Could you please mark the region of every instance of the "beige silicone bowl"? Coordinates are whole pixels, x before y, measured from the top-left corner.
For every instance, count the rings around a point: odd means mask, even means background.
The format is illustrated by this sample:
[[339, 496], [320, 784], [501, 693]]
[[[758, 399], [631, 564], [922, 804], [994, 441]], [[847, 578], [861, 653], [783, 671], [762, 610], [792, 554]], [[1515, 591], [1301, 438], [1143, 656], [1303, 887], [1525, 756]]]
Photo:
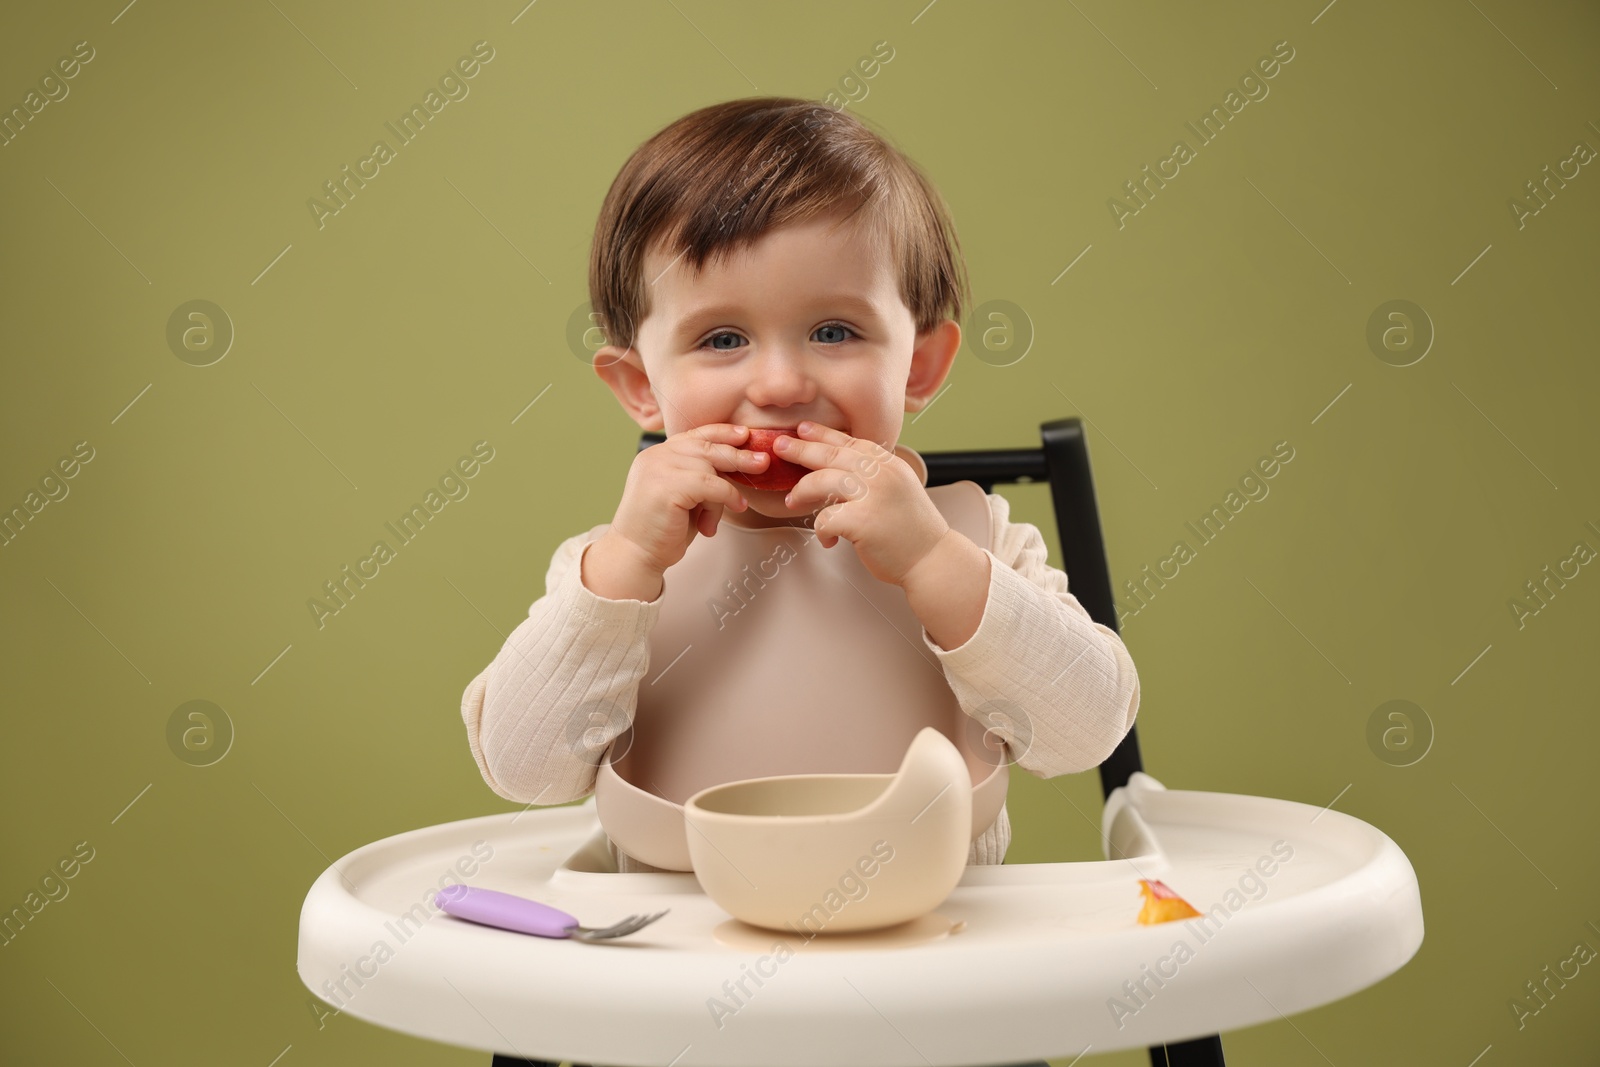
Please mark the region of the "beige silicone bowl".
[[719, 906], [748, 924], [806, 935], [874, 929], [913, 920], [930, 912], [946, 899], [963, 875], [971, 838], [972, 781], [961, 753], [939, 730], [926, 726], [915, 736], [895, 774], [806, 774], [758, 778], [720, 784], [692, 794], [683, 804], [692, 869], [704, 890]]

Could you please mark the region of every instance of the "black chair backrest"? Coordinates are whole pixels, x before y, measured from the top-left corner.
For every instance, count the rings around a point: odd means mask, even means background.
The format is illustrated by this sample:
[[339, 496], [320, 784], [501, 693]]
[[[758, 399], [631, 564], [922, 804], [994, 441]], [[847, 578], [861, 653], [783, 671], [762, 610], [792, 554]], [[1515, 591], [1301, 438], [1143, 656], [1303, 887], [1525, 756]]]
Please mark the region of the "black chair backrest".
[[[929, 487], [970, 479], [989, 493], [996, 484], [1047, 483], [1050, 489], [1065, 573], [1069, 576], [1069, 588], [1093, 620], [1119, 633], [1113, 590], [1104, 545], [1084, 432], [1080, 418], [1069, 417], [1041, 424], [1042, 447], [1031, 449], [951, 451], [920, 453], [928, 468]], [[1099, 769], [1104, 796], [1126, 783], [1133, 772], [1142, 769], [1135, 727], [1131, 729]], [[639, 451], [665, 440], [664, 433], [644, 433], [639, 441]]]

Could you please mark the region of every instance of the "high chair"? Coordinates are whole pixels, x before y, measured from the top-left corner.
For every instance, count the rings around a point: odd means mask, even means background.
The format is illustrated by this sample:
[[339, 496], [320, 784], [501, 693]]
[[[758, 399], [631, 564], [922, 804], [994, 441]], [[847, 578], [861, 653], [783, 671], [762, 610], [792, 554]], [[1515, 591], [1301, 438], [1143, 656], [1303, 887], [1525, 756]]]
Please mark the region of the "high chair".
[[[953, 1067], [1034, 1061], [1145, 1046], [1155, 1067], [1223, 1065], [1220, 1032], [1286, 1017], [1365, 989], [1403, 966], [1422, 944], [1423, 924], [1417, 876], [1400, 848], [1376, 827], [1331, 809], [1256, 796], [1168, 789], [1143, 771], [1134, 728], [1101, 765], [1103, 861], [970, 866], [938, 913], [963, 923], [946, 937], [839, 946], [813, 941], [778, 963], [765, 945], [790, 935], [746, 936], [703, 894], [692, 872], [617, 874], [592, 802], [476, 818], [407, 832], [358, 848], [322, 873], [305, 898], [300, 921], [298, 974], [323, 1003], [387, 1028], [494, 1053], [493, 1067], [556, 1064], [807, 1067]], [[1082, 424], [1074, 417], [1042, 424], [1042, 448], [924, 453], [929, 487], [969, 479], [990, 493], [995, 484], [1048, 483], [1070, 590], [1096, 623], [1119, 629]], [[428, 903], [448, 879], [534, 898], [596, 923], [669, 906], [672, 913], [642, 933], [601, 946], [520, 935], [457, 920]], [[1162, 880], [1202, 912], [1199, 918], [1140, 926], [1138, 879]], [[730, 1016], [709, 1023], [708, 1005], [747, 980]], [[762, 995], [767, 982], [789, 987], [781, 998]], [[665, 439], [646, 432], [640, 450]]]

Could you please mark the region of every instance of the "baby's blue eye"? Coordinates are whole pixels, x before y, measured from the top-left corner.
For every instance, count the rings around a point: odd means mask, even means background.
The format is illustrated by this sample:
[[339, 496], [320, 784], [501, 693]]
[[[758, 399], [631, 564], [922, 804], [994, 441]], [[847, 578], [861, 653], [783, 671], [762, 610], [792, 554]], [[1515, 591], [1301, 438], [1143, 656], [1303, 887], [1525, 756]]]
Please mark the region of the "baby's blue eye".
[[[725, 352], [734, 350], [737, 346], [721, 346], [714, 343], [721, 338], [731, 338], [738, 340], [741, 336], [726, 330], [708, 336], [698, 347], [704, 349]], [[817, 328], [817, 333], [827, 330], [839, 330], [849, 334], [851, 338], [858, 336], [853, 329], [841, 323], [825, 323]], [[840, 337], [836, 340], [829, 340], [822, 343], [833, 345], [841, 344], [850, 338]]]

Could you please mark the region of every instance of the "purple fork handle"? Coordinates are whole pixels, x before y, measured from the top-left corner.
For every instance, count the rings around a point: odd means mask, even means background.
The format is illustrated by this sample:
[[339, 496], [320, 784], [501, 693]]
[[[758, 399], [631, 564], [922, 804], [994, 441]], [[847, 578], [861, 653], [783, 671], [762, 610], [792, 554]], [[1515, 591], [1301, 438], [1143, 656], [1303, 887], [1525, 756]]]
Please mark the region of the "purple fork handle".
[[575, 917], [547, 905], [507, 893], [454, 883], [436, 894], [435, 904], [444, 911], [459, 918], [516, 932], [550, 938], [568, 938], [571, 930], [580, 924]]

